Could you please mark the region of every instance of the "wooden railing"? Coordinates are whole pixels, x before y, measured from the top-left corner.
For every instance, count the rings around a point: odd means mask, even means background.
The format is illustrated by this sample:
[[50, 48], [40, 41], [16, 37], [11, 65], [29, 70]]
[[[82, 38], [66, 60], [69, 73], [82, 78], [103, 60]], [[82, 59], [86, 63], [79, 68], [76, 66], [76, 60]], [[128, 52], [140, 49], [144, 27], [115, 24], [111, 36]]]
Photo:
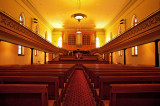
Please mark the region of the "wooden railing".
[[152, 42], [160, 39], [160, 9], [159, 9], [144, 19], [140, 22], [136, 26], [132, 27], [120, 35], [116, 37], [112, 40], [103, 46], [99, 48], [93, 49], [90, 51], [92, 55], [93, 54], [98, 52], [99, 53], [108, 53], [113, 52], [124, 49], [132, 47], [138, 45], [140, 45]]
[[52, 53], [56, 53], [60, 52], [66, 54], [67, 54], [67, 50], [60, 48], [59, 48], [55, 46], [50, 42], [46, 40], [41, 36], [35, 33], [29, 28], [23, 25], [19, 25], [21, 24], [15, 19], [6, 13], [1, 10], [0, 13], [0, 40], [7, 42], [14, 43], [12, 44], [22, 45], [29, 48], [32, 48], [47, 52]]

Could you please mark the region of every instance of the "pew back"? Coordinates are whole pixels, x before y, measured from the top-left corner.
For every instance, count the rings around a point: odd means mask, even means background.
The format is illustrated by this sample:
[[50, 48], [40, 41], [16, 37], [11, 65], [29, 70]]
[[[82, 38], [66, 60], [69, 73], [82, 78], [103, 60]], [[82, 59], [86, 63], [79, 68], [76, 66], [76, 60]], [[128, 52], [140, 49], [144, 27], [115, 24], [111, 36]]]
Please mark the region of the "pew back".
[[108, 106], [160, 106], [160, 84], [112, 84], [111, 87], [111, 92], [110, 105]]
[[47, 76], [54, 77], [58, 77], [59, 81], [59, 87], [62, 88], [64, 87], [64, 84], [66, 80], [66, 74], [65, 76], [64, 72], [37, 72], [33, 71], [32, 73], [31, 71], [27, 72], [29, 71], [25, 72], [27, 71], [22, 72], [24, 71], [20, 72], [13, 71], [11, 72], [0, 72], [0, 76]]
[[0, 106], [48, 106], [48, 93], [47, 86], [49, 85], [42, 84], [44, 85], [36, 84], [0, 84]]
[[124, 71], [122, 72], [95, 72], [93, 77], [92, 75], [92, 78], [91, 78], [95, 85], [94, 87], [97, 88], [99, 87], [99, 77], [102, 76], [160, 76], [160, 72], [156, 72], [158, 71], [154, 72], [156, 71], [150, 72], [146, 71], [148, 72], [140, 72], [142, 71], [138, 72], [140, 71], [136, 72], [128, 72]]
[[48, 84], [48, 98], [51, 99], [55, 99], [55, 101], [58, 97], [59, 96], [58, 91], [59, 82], [58, 81], [58, 77], [54, 77], [42, 76], [0, 76], [0, 82], [3, 84]]
[[99, 95], [101, 99], [109, 99], [110, 87], [111, 84], [147, 84], [156, 83], [160, 83], [160, 76], [100, 76], [100, 82], [99, 91]]

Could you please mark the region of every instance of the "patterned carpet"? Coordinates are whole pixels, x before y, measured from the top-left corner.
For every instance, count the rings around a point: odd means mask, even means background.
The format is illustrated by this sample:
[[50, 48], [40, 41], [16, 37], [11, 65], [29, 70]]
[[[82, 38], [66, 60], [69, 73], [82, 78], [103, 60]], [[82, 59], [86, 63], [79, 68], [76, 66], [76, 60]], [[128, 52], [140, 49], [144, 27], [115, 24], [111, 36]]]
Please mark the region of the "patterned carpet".
[[65, 98], [64, 96], [63, 106], [96, 106], [96, 103], [93, 97], [93, 94], [92, 94], [87, 82], [87, 81], [82, 70], [75, 70], [75, 71], [72, 78], [68, 88], [66, 92]]

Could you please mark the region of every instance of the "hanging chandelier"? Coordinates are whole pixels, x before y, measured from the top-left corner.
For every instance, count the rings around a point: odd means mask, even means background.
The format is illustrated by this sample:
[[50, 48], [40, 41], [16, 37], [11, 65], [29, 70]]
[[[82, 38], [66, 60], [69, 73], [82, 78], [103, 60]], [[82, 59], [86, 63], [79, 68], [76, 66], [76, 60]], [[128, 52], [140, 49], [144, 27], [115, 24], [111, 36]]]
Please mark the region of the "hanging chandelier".
[[[79, 22], [83, 19], [88, 17], [84, 14], [79, 12], [77, 13], [73, 14], [70, 16], [74, 18], [79, 21], [77, 22]], [[80, 11], [81, 5], [81, 4], [80, 0], [77, 0], [78, 11]]]
[[79, 30], [77, 30], [76, 33], [79, 33], [77, 34], [83, 33]]
[[81, 20], [81, 19], [86, 18], [88, 17], [84, 14], [82, 13], [81, 13], [76, 13], [71, 16], [72, 17], [73, 17], [78, 20], [79, 23]]

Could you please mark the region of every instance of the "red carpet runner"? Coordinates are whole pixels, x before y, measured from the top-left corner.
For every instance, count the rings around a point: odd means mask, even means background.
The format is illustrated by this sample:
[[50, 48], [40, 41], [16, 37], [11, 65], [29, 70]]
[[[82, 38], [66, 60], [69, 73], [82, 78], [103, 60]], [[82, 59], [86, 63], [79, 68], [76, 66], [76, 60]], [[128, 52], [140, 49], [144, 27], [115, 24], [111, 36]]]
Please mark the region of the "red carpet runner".
[[96, 106], [96, 103], [93, 97], [93, 94], [92, 94], [87, 82], [83, 72], [82, 70], [75, 70], [74, 74], [69, 85], [68, 89], [67, 89], [65, 97], [63, 102], [63, 106]]

